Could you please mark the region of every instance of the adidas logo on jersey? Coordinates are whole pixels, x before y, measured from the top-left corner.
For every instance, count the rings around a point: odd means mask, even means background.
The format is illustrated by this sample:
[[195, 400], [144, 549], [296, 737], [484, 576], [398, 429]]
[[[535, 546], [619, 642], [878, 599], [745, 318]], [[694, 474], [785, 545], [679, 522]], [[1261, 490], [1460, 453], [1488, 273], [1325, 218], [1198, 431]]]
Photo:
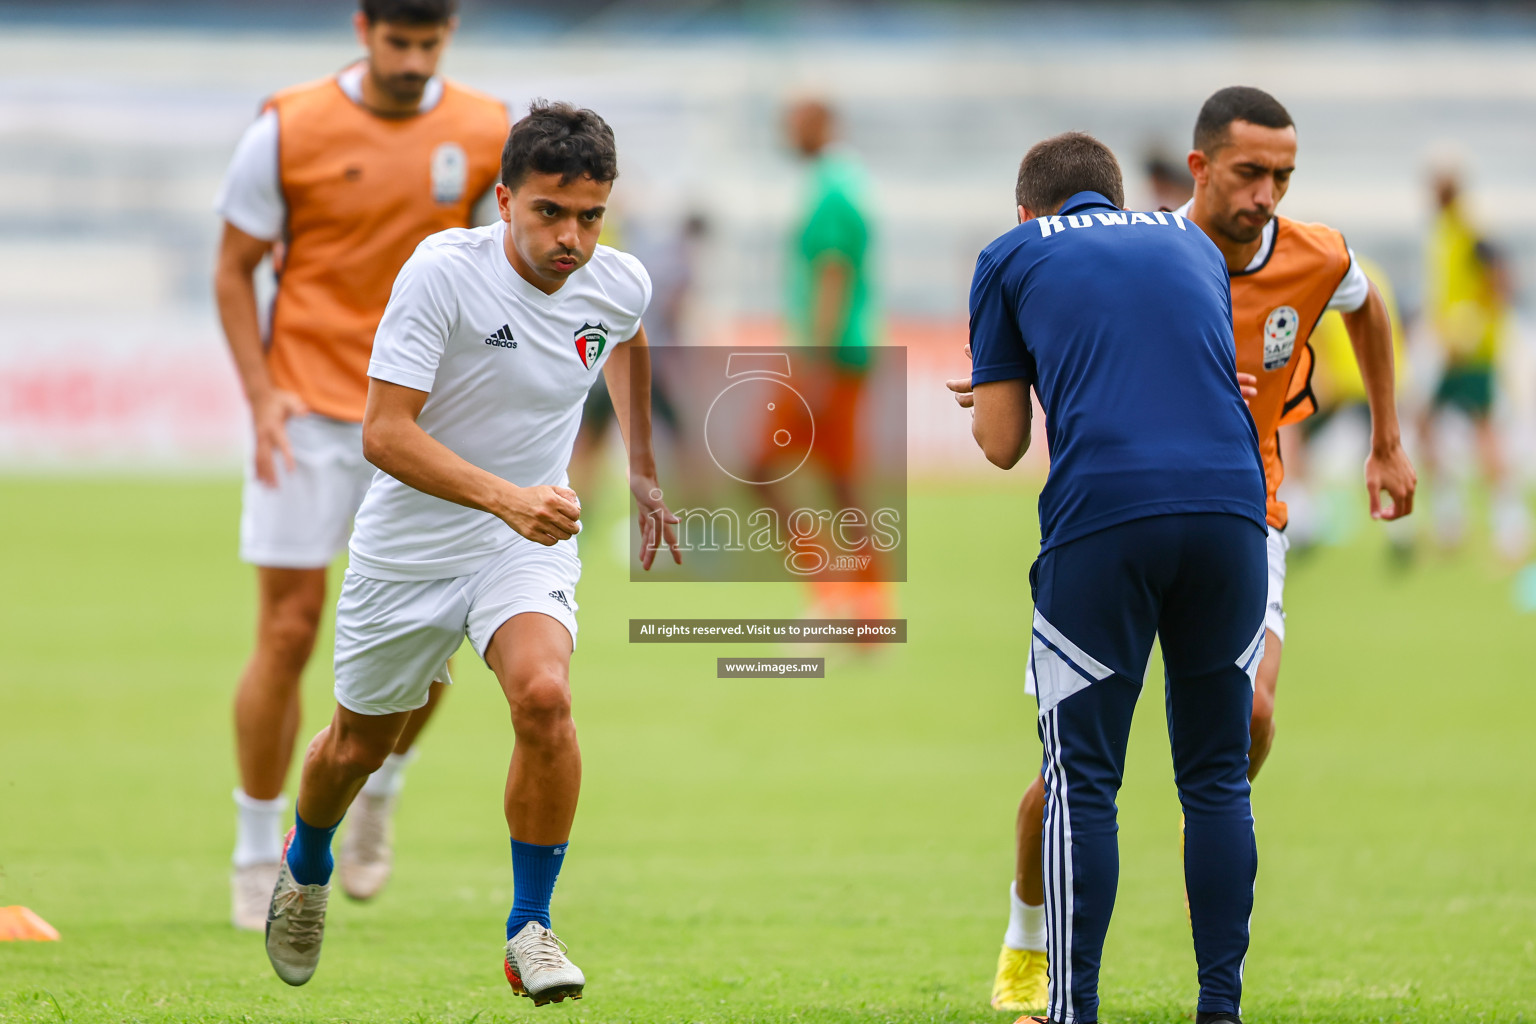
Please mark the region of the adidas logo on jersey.
[[512, 334], [508, 325], [504, 324], [495, 332], [483, 340], [485, 345], [514, 349], [517, 348], [517, 343]]
[[562, 590], [554, 590], [549, 592], [549, 597], [557, 601], [569, 611], [571, 610], [566, 596]]

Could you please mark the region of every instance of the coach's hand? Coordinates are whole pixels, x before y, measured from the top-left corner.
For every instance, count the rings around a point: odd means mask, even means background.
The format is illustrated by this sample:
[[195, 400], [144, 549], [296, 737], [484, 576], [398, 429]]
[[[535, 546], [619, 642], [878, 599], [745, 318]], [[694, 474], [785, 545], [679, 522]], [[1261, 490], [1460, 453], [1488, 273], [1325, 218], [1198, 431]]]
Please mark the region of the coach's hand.
[[580, 502], [575, 492], [568, 487], [541, 485], [532, 487], [516, 488], [499, 515], [511, 528], [523, 537], [545, 546], [551, 546], [580, 532]]
[[[970, 377], [959, 379], [953, 379], [946, 381], [946, 387], [954, 394], [958, 405], [962, 408], [972, 408], [974, 403], [973, 387]], [[971, 348], [968, 342], [964, 349], [964, 353], [967, 359], [971, 359]]]
[[[1409, 515], [1412, 510], [1417, 481], [1416, 473], [1404, 449], [1398, 440], [1382, 446], [1374, 446], [1365, 464], [1365, 480], [1369, 498], [1371, 518], [1381, 520], [1394, 520]], [[1392, 507], [1387, 509], [1382, 508], [1381, 495], [1383, 490], [1391, 497]]]
[[676, 525], [679, 521], [678, 516], [670, 511], [664, 502], [663, 493], [654, 476], [631, 472], [630, 485], [639, 509], [639, 524], [642, 542], [640, 560], [643, 569], [649, 572], [656, 554], [663, 542], [667, 545], [676, 564], [682, 561]]
[[253, 431], [255, 442], [254, 468], [258, 481], [271, 488], [278, 485], [275, 457], [280, 452], [287, 470], [291, 471], [296, 467], [286, 429], [286, 423], [291, 417], [308, 415], [309, 408], [297, 394], [279, 389], [272, 389], [265, 398], [252, 404]]

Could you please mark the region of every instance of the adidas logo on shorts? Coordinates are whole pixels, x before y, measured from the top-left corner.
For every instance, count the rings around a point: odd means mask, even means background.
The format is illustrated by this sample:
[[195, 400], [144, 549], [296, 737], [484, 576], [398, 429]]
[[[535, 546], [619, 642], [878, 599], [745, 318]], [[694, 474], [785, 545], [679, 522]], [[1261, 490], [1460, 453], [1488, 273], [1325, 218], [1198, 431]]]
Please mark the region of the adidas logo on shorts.
[[562, 590], [553, 590], [547, 595], [557, 601], [569, 611], [571, 610], [566, 596]]
[[508, 325], [504, 324], [495, 332], [483, 340], [485, 345], [514, 349], [518, 347]]

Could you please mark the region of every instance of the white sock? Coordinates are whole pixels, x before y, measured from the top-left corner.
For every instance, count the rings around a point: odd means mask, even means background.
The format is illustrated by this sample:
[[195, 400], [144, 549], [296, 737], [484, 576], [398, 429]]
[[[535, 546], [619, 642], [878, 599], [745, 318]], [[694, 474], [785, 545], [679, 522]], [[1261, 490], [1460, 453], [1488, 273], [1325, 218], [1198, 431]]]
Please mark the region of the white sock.
[[1010, 911], [1009, 924], [1004, 939], [1004, 946], [1014, 950], [1045, 951], [1046, 947], [1046, 922], [1044, 905], [1028, 905], [1017, 894], [1016, 883], [1010, 883]]
[[262, 800], [250, 797], [238, 786], [232, 793], [237, 807], [237, 839], [232, 861], [235, 867], [242, 868], [257, 864], [279, 862], [282, 854], [282, 823], [287, 804], [286, 798], [282, 796], [269, 800]]
[[405, 769], [416, 758], [416, 751], [412, 750], [404, 754], [390, 753], [380, 768], [370, 775], [362, 789], [362, 793], [375, 797], [391, 797], [396, 795], [403, 789]]
[[1436, 480], [1437, 486], [1433, 494], [1433, 524], [1439, 542], [1446, 545], [1460, 544], [1466, 531], [1466, 517], [1458, 483], [1446, 479]]
[[1518, 485], [1506, 482], [1492, 496], [1490, 512], [1495, 546], [1501, 555], [1512, 560], [1523, 559], [1530, 541], [1530, 518]]

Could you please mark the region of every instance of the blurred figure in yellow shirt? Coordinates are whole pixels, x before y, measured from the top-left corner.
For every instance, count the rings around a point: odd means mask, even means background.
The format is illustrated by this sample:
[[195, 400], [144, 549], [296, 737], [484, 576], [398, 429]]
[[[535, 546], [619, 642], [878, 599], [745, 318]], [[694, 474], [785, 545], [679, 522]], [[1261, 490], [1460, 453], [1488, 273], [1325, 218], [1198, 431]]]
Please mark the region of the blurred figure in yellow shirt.
[[1530, 544], [1529, 516], [1516, 482], [1506, 468], [1493, 414], [1497, 359], [1507, 331], [1512, 284], [1508, 260], [1472, 225], [1462, 205], [1460, 176], [1454, 169], [1440, 168], [1432, 181], [1437, 211], [1426, 244], [1426, 281], [1424, 311], [1428, 329], [1445, 361], [1421, 430], [1429, 467], [1436, 472], [1435, 521], [1442, 544], [1455, 545], [1463, 538], [1465, 518], [1457, 482], [1449, 478], [1437, 457], [1435, 429], [1444, 412], [1456, 410], [1472, 421], [1480, 463], [1490, 494], [1495, 545], [1506, 559], [1520, 560]]
[[[1336, 310], [1325, 313], [1310, 338], [1317, 357], [1314, 390], [1319, 400], [1319, 411], [1307, 423], [1317, 422], [1317, 426], [1340, 414], [1349, 414], [1356, 408], [1365, 409], [1366, 391], [1341, 315]], [[1394, 290], [1386, 273], [1370, 259], [1361, 256], [1357, 259], [1366, 275], [1382, 295], [1392, 327], [1395, 377], [1399, 389], [1405, 384], [1406, 362], [1403, 346], [1404, 331]]]

